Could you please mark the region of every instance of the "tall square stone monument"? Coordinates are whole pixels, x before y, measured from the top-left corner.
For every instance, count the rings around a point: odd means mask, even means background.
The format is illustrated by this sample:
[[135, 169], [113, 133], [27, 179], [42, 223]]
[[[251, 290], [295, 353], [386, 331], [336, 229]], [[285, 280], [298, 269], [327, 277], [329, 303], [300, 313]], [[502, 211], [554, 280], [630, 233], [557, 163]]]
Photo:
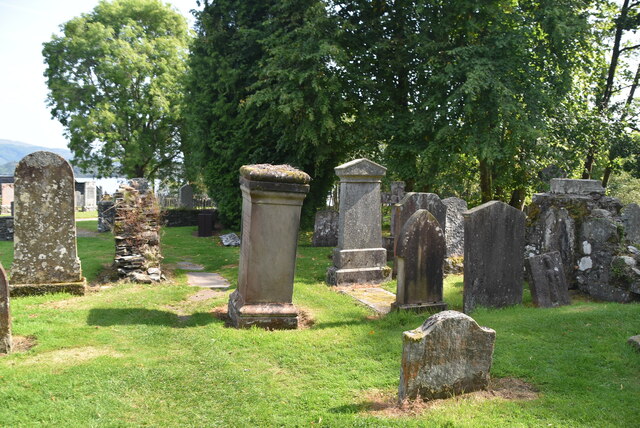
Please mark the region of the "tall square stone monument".
[[77, 255], [75, 216], [74, 177], [72, 168], [66, 160], [54, 153], [39, 150], [26, 156], [17, 164], [15, 173], [14, 259], [11, 270], [11, 295], [40, 294], [50, 292], [67, 292], [75, 294], [84, 294], [86, 281], [82, 274], [80, 261]]
[[242, 166], [240, 170], [240, 185], [243, 200], [242, 211], [242, 232], [237, 289], [230, 296], [228, 306], [229, 317], [235, 327], [249, 327], [253, 325], [271, 329], [296, 329], [298, 324], [298, 312], [292, 301], [298, 233], [302, 203], [309, 190], [310, 177], [306, 173], [286, 165], [259, 164]]
[[386, 174], [386, 168], [367, 159], [356, 159], [335, 168], [336, 175], [340, 178], [340, 193], [338, 247], [334, 249], [333, 256], [334, 265], [327, 270], [327, 284], [339, 286], [357, 283], [379, 283], [389, 280], [391, 271], [386, 265], [386, 251], [382, 246], [380, 191], [381, 179]]
[[11, 319], [10, 315], [9, 296], [9, 288], [5, 270], [0, 262], [0, 353], [10, 353], [12, 349]]
[[470, 313], [476, 306], [501, 307], [522, 303], [524, 272], [524, 255], [525, 213], [499, 201], [491, 201], [464, 212], [464, 282], [463, 303], [464, 313]]

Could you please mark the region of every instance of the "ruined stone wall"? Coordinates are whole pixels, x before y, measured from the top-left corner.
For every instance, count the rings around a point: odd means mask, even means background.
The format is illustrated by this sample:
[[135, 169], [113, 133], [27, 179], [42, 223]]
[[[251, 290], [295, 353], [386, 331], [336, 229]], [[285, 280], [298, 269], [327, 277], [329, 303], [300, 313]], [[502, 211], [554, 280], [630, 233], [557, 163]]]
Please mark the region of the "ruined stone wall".
[[604, 195], [604, 189], [592, 180], [563, 180], [553, 179], [551, 192], [534, 195], [532, 202], [526, 209], [527, 219], [525, 258], [553, 251], [559, 251], [569, 287], [577, 289], [595, 298], [608, 301], [627, 302], [640, 300], [640, 270], [635, 269], [636, 263], [640, 263], [639, 251], [635, 248], [633, 222], [623, 221], [622, 206], [619, 200]]
[[132, 181], [132, 186], [122, 186], [114, 196], [115, 206], [114, 230], [116, 251], [114, 265], [120, 278], [125, 278], [133, 281], [149, 283], [163, 279], [160, 267], [162, 259], [160, 245], [160, 232], [161, 216], [157, 200], [152, 191], [148, 190], [148, 186], [139, 181]]

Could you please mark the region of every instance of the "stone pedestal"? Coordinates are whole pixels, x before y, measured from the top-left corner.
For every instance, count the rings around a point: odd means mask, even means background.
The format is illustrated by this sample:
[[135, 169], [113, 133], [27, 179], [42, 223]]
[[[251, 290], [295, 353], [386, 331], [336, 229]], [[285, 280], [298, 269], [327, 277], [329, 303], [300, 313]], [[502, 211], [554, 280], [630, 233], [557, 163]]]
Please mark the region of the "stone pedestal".
[[387, 251], [382, 247], [380, 193], [380, 183], [387, 169], [367, 159], [357, 159], [335, 168], [336, 175], [340, 178], [340, 198], [338, 247], [334, 249], [333, 258], [334, 265], [327, 270], [327, 284], [332, 285], [346, 285], [356, 283], [379, 283], [389, 280], [391, 271], [386, 265]]
[[231, 294], [228, 306], [229, 317], [235, 327], [244, 328], [254, 325], [271, 329], [296, 329], [298, 324], [297, 310], [292, 303], [293, 285], [299, 224], [302, 204], [309, 190], [310, 177], [305, 173], [286, 165], [248, 165], [241, 168], [240, 186], [243, 198], [242, 217], [242, 233], [237, 290]]
[[81, 265], [77, 253], [75, 218], [74, 179], [72, 168], [68, 162], [58, 155], [50, 152], [38, 151], [26, 156], [18, 163], [15, 172], [14, 258], [11, 270], [11, 295], [32, 294], [40, 294], [54, 292], [69, 292], [75, 294], [84, 294], [86, 282], [82, 275]]

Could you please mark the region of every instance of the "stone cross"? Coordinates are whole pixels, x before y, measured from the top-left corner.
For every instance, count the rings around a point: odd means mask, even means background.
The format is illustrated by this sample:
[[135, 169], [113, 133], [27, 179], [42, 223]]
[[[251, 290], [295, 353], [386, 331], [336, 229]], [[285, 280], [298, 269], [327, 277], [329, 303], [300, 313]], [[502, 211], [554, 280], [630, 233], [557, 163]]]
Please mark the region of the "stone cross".
[[462, 199], [454, 197], [451, 197], [441, 200], [447, 206], [446, 217], [446, 233], [445, 233], [447, 245], [447, 257], [462, 257], [464, 254], [464, 221], [463, 212], [468, 211], [467, 203]]
[[407, 221], [399, 236], [396, 251], [396, 258], [398, 266], [396, 303], [392, 307], [399, 309], [418, 311], [438, 311], [446, 309], [446, 305], [443, 301], [443, 266], [446, 249], [444, 233], [435, 217], [428, 210], [417, 210]]
[[194, 195], [193, 188], [190, 184], [186, 184], [181, 186], [179, 190], [179, 203], [180, 207], [191, 209], [194, 207]]
[[66, 160], [54, 153], [39, 150], [26, 156], [16, 166], [15, 177], [14, 258], [11, 270], [12, 295], [37, 294], [49, 292], [69, 292], [75, 294], [84, 294], [86, 281], [82, 275], [81, 265], [77, 253], [75, 218], [74, 179], [72, 168]]
[[338, 211], [332, 210], [323, 210], [316, 212], [315, 218], [314, 229], [312, 244], [315, 247], [335, 247], [338, 243], [338, 225], [339, 215]]
[[0, 354], [3, 353], [7, 354], [11, 352], [12, 348], [11, 321], [10, 313], [9, 290], [9, 285], [7, 280], [5, 270], [0, 262]]
[[381, 178], [386, 174], [386, 168], [367, 159], [356, 159], [335, 168], [336, 175], [340, 178], [340, 199], [338, 244], [333, 253], [333, 266], [327, 270], [327, 284], [340, 286], [356, 283], [380, 283], [390, 279], [390, 270], [386, 265], [386, 251], [382, 246], [380, 194]]
[[524, 250], [525, 217], [524, 213], [500, 201], [491, 201], [464, 212], [464, 282], [463, 305], [465, 313], [470, 313], [476, 306], [501, 307], [522, 303], [524, 264], [523, 260]]
[[553, 307], [571, 304], [560, 252], [556, 251], [542, 255], [529, 257], [526, 264], [529, 277], [529, 284], [533, 302], [538, 307]]
[[237, 289], [229, 297], [228, 310], [229, 316], [234, 326], [242, 328], [254, 325], [270, 329], [296, 329], [298, 324], [298, 312], [292, 301], [298, 233], [302, 203], [309, 190], [310, 176], [287, 165], [244, 165], [240, 170], [240, 185], [243, 200], [242, 211], [242, 232]]
[[454, 395], [479, 390], [486, 389], [489, 383], [496, 332], [492, 329], [480, 326], [470, 317], [457, 311], [444, 311], [430, 317], [417, 329], [403, 332], [403, 347], [399, 389], [399, 402], [420, 397], [427, 400], [442, 398], [449, 398]]
[[[422, 193], [410, 192], [405, 194], [404, 198], [400, 202], [393, 207], [394, 217], [394, 229], [393, 233], [394, 239], [394, 257], [397, 251], [397, 246], [398, 238], [402, 229], [409, 218], [419, 209], [426, 209], [436, 218], [443, 232], [446, 230], [447, 208], [440, 199], [438, 195], [431, 193]], [[397, 256], [394, 260], [393, 274], [397, 274]]]

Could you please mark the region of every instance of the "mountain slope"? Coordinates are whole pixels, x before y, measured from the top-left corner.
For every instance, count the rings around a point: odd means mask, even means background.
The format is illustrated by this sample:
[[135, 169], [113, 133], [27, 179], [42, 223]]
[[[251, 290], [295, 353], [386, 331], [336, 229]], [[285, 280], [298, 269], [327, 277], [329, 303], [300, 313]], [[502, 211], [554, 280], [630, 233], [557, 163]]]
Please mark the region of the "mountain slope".
[[0, 139], [0, 164], [5, 164], [11, 162], [18, 162], [26, 155], [33, 152], [43, 150], [52, 152], [60, 155], [66, 159], [71, 159], [73, 156], [70, 150], [45, 147], [15, 141]]

